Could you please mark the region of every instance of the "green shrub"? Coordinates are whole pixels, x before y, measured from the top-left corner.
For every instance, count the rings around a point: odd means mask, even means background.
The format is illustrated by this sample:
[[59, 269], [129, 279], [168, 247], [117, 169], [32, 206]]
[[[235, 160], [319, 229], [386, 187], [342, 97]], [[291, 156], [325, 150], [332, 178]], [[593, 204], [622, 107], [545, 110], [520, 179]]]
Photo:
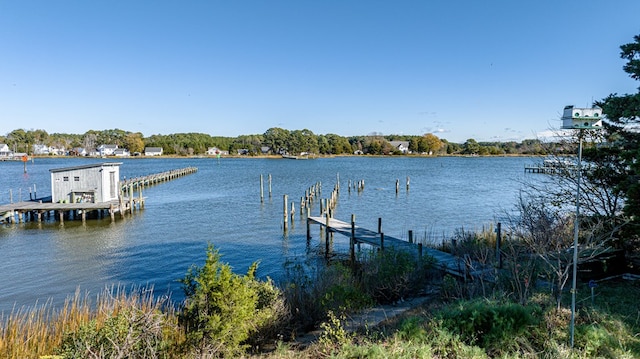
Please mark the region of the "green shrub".
[[443, 309], [441, 315], [443, 327], [448, 329], [464, 338], [467, 343], [480, 346], [489, 352], [496, 351], [500, 352], [513, 349], [509, 347], [516, 344], [514, 339], [518, 337], [537, 322], [533, 314], [534, 308], [512, 303], [502, 304], [485, 300], [460, 302], [456, 305]]
[[213, 356], [233, 356], [243, 353], [245, 348], [244, 342], [273, 316], [270, 304], [278, 296], [270, 284], [261, 284], [255, 279], [256, 263], [251, 266], [245, 276], [235, 275], [230, 266], [221, 262], [219, 252], [209, 245], [207, 251], [207, 257], [203, 267], [192, 266], [182, 281], [186, 298], [180, 314], [180, 319], [186, 330], [186, 342], [197, 354]]
[[361, 266], [361, 278], [362, 284], [365, 289], [377, 302], [382, 304], [393, 303], [406, 297], [410, 297], [416, 295], [424, 289], [427, 277], [426, 276], [427, 269], [431, 267], [431, 262], [430, 257], [417, 264], [413, 254], [403, 251], [399, 251], [388, 249], [383, 251], [372, 252], [370, 258], [365, 258]]

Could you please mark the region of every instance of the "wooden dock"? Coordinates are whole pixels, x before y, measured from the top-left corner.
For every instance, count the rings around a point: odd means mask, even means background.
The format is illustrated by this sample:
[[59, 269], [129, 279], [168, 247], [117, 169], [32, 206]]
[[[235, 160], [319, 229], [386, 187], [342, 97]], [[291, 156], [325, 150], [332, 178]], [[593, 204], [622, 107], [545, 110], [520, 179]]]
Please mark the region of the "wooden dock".
[[418, 259], [422, 259], [423, 254], [434, 258], [436, 267], [445, 272], [459, 277], [468, 278], [475, 278], [482, 277], [489, 280], [493, 273], [493, 268], [484, 268], [478, 263], [469, 263], [469, 261], [446, 252], [441, 251], [431, 248], [423, 247], [422, 243], [414, 243], [411, 230], [409, 233], [409, 240], [407, 241], [397, 238], [384, 235], [383, 232], [371, 230], [361, 227], [355, 225], [354, 215], [351, 223], [345, 222], [323, 215], [319, 217], [307, 217], [307, 239], [311, 239], [310, 230], [310, 224], [317, 224], [326, 229], [327, 242], [327, 253], [329, 246], [329, 233], [338, 233], [350, 238], [350, 258], [355, 261], [355, 245], [359, 243], [366, 244], [384, 250], [388, 248], [415, 254]]
[[86, 220], [88, 215], [93, 214], [97, 217], [111, 216], [112, 222], [118, 212], [123, 218], [126, 212], [133, 213], [135, 209], [141, 210], [144, 206], [145, 199], [143, 195], [144, 188], [153, 185], [178, 178], [197, 172], [196, 166], [179, 169], [122, 180], [119, 185], [120, 190], [118, 200], [94, 203], [90, 202], [65, 203], [61, 202], [54, 203], [40, 200], [20, 202], [0, 205], [0, 222], [19, 223], [30, 221], [41, 221], [47, 218], [53, 218], [63, 222], [65, 218]]

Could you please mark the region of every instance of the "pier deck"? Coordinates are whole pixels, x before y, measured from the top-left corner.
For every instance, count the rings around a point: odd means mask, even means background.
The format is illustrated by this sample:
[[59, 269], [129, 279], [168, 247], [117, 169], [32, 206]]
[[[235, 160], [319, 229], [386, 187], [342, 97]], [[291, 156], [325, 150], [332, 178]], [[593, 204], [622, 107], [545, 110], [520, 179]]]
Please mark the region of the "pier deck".
[[347, 237], [352, 238], [355, 244], [362, 243], [383, 249], [390, 248], [397, 250], [415, 254], [419, 257], [425, 254], [434, 258], [436, 267], [447, 273], [460, 277], [466, 277], [468, 276], [473, 278], [482, 277], [488, 280], [492, 280], [493, 268], [484, 268], [478, 263], [469, 263], [462, 258], [453, 255], [449, 253], [430, 248], [423, 248], [422, 243], [413, 243], [397, 238], [385, 235], [381, 233], [361, 227], [345, 222], [332, 218], [327, 223], [327, 219], [325, 215], [318, 217], [307, 217], [307, 224], [318, 224], [329, 231], [339, 233]]
[[187, 167], [139, 177], [122, 180], [119, 184], [120, 192], [118, 199], [104, 202], [58, 202], [54, 203], [45, 201], [27, 201], [0, 205], [0, 222], [25, 222], [30, 219], [40, 222], [44, 216], [50, 216], [52, 212], [57, 214], [56, 218], [63, 222], [65, 216], [86, 219], [87, 213], [96, 212], [99, 216], [107, 211], [113, 221], [117, 212], [124, 217], [125, 212], [133, 213], [136, 206], [141, 210], [144, 206], [145, 199], [142, 194], [143, 188], [197, 172], [197, 167]]

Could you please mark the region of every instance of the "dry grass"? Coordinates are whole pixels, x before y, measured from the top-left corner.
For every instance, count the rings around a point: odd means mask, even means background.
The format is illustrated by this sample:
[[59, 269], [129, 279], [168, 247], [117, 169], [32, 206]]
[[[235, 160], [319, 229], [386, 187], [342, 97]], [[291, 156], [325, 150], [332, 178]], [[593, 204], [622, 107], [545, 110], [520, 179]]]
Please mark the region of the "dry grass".
[[94, 320], [99, 328], [105, 321], [123, 310], [130, 309], [135, 309], [145, 313], [164, 313], [168, 327], [174, 327], [166, 333], [171, 339], [179, 341], [182, 334], [178, 329], [176, 312], [169, 304], [166, 298], [160, 299], [154, 298], [152, 289], [134, 289], [127, 291], [119, 286], [113, 286], [104, 290], [92, 301], [88, 293], [83, 294], [77, 289], [74, 295], [66, 299], [62, 308], [56, 308], [51, 301], [29, 308], [24, 307], [14, 310], [9, 314], [1, 313], [0, 318], [0, 358], [12, 359], [25, 358], [36, 358], [55, 354], [56, 349], [61, 345], [65, 333], [76, 331], [82, 325]]

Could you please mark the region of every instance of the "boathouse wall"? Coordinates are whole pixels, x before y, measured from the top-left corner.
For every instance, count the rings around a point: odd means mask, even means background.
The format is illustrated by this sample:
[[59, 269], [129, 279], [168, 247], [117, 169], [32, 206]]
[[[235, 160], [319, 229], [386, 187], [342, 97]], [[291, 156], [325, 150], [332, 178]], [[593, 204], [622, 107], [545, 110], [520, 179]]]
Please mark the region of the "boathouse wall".
[[119, 189], [120, 167], [121, 163], [99, 163], [94, 164], [54, 169], [50, 170], [51, 176], [52, 202], [86, 203], [95, 203], [106, 202], [119, 199]]

